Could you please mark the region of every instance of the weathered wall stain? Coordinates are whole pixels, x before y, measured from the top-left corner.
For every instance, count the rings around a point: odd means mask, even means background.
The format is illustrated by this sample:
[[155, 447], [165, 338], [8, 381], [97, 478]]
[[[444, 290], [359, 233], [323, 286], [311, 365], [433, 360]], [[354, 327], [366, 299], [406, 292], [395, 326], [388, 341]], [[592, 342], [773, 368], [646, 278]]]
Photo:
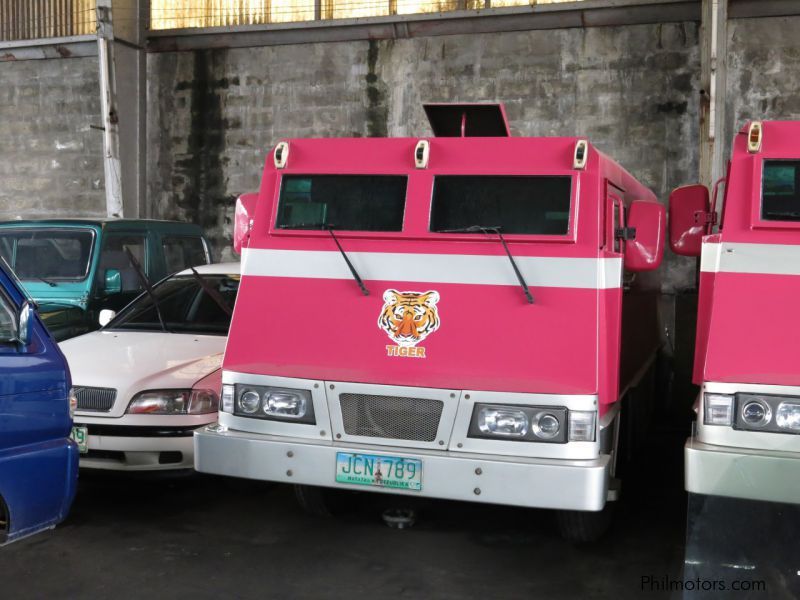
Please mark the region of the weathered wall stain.
[[379, 77], [377, 73], [377, 65], [382, 44], [376, 40], [370, 40], [368, 44], [367, 61], [367, 72], [365, 76], [368, 105], [366, 120], [367, 135], [371, 137], [386, 137], [388, 133], [388, 127], [387, 123], [388, 109], [386, 105], [386, 84]]

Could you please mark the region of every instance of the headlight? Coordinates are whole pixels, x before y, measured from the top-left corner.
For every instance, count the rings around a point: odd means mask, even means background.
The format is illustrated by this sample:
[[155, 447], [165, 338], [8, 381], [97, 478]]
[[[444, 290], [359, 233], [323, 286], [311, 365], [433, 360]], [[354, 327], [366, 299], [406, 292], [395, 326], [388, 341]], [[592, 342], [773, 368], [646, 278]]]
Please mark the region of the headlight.
[[789, 430], [791, 431], [800, 432], [800, 401], [796, 402], [781, 402], [778, 406], [776, 413], [776, 423], [780, 428]]
[[316, 423], [311, 392], [307, 390], [266, 386], [254, 386], [238, 384], [235, 389], [236, 400], [234, 404], [233, 413], [239, 416], [251, 417], [271, 420], [290, 421], [311, 424]]
[[762, 427], [768, 424], [771, 420], [771, 411], [769, 406], [764, 402], [757, 400], [753, 400], [743, 404], [741, 411], [742, 420], [748, 425], [754, 427]]
[[704, 424], [710, 425], [731, 426], [733, 421], [733, 404], [734, 396], [730, 395], [705, 393], [703, 397], [704, 413]]
[[563, 443], [567, 441], [566, 431], [564, 425], [567, 419], [567, 409], [559, 407], [542, 407], [507, 405], [475, 404], [469, 430], [468, 437], [475, 438], [500, 439], [510, 441], [518, 441]]
[[736, 416], [734, 427], [739, 430], [744, 430], [786, 434], [800, 434], [800, 398], [767, 394], [739, 393], [736, 396]]
[[569, 441], [587, 441], [591, 442], [595, 441], [596, 417], [596, 412], [592, 411], [569, 411]]
[[483, 407], [478, 414], [478, 428], [482, 434], [504, 437], [524, 437], [528, 432], [529, 423], [528, 418], [524, 411], [506, 408], [492, 407]]
[[130, 414], [175, 415], [206, 414], [218, 411], [218, 400], [215, 392], [211, 390], [176, 390], [152, 390], [139, 393], [131, 401], [126, 412]]

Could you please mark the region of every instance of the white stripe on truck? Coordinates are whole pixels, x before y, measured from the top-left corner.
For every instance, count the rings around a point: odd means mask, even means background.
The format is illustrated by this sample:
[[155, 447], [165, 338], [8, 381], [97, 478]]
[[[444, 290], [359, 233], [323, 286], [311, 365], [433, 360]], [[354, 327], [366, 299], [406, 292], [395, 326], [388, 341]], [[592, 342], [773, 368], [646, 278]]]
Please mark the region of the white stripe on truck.
[[[366, 280], [410, 282], [515, 286], [519, 285], [510, 262], [506, 256], [362, 252], [347, 252], [348, 256], [361, 277]], [[618, 257], [610, 258], [530, 257], [518, 256], [514, 258], [529, 286], [589, 289], [612, 289], [621, 287], [622, 259]], [[352, 276], [340, 253], [335, 251], [280, 250], [276, 249], [244, 249], [242, 256], [242, 274], [248, 276], [329, 279], [350, 279]]]
[[768, 244], [738, 243], [703, 243], [701, 258], [701, 272], [715, 272], [779, 275], [800, 275], [800, 245]]

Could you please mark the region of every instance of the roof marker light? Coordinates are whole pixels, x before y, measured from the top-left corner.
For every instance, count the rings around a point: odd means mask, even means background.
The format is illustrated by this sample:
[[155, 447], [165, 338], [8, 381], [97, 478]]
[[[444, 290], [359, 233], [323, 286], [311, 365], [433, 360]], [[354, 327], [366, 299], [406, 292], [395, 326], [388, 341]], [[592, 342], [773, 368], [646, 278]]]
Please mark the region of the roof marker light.
[[289, 154], [289, 146], [288, 142], [280, 142], [275, 148], [273, 156], [274, 160], [275, 167], [278, 169], [283, 169], [287, 165]]
[[759, 121], [754, 121], [750, 123], [748, 134], [748, 151], [751, 153], [756, 153], [760, 151], [762, 143], [762, 123]]
[[420, 140], [417, 144], [414, 153], [415, 164], [416, 168], [421, 169], [427, 168], [429, 160], [430, 148], [429, 142], [426, 140]]
[[583, 139], [577, 141], [575, 147], [573, 165], [573, 169], [582, 169], [585, 167], [587, 158], [588, 150], [588, 142]]

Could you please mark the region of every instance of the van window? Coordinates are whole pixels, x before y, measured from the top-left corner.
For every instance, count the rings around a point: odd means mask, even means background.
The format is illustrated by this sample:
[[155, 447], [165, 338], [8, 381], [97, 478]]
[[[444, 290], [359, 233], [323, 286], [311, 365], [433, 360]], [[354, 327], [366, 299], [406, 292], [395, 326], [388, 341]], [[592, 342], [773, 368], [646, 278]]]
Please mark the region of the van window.
[[564, 235], [568, 234], [571, 196], [571, 178], [567, 176], [471, 176], [436, 176], [434, 183], [430, 228], [434, 232], [445, 232], [451, 230], [460, 230], [474, 226], [498, 227], [503, 234]]
[[800, 221], [800, 161], [778, 160], [765, 160], [763, 166], [762, 199], [761, 216], [763, 220], [782, 221]]
[[125, 251], [126, 246], [147, 273], [148, 268], [146, 257], [146, 239], [144, 235], [128, 234], [109, 234], [105, 237], [97, 276], [102, 283], [107, 269], [115, 269], [120, 271], [122, 288], [122, 292], [138, 291], [144, 289], [134, 267]]
[[406, 176], [342, 175], [293, 175], [282, 177], [276, 229], [324, 229], [329, 226], [337, 230], [354, 231], [378, 231], [387, 232], [402, 231], [407, 181]]
[[8, 342], [13, 340], [16, 336], [16, 316], [13, 307], [3, 294], [0, 294], [0, 342]]
[[181, 271], [188, 268], [209, 263], [205, 245], [202, 238], [185, 236], [162, 237], [162, 246], [164, 253], [167, 273], [169, 274]]
[[11, 267], [20, 280], [82, 280], [87, 276], [94, 237], [93, 231], [88, 229], [62, 229], [28, 228], [10, 229], [0, 230], [0, 254]]

